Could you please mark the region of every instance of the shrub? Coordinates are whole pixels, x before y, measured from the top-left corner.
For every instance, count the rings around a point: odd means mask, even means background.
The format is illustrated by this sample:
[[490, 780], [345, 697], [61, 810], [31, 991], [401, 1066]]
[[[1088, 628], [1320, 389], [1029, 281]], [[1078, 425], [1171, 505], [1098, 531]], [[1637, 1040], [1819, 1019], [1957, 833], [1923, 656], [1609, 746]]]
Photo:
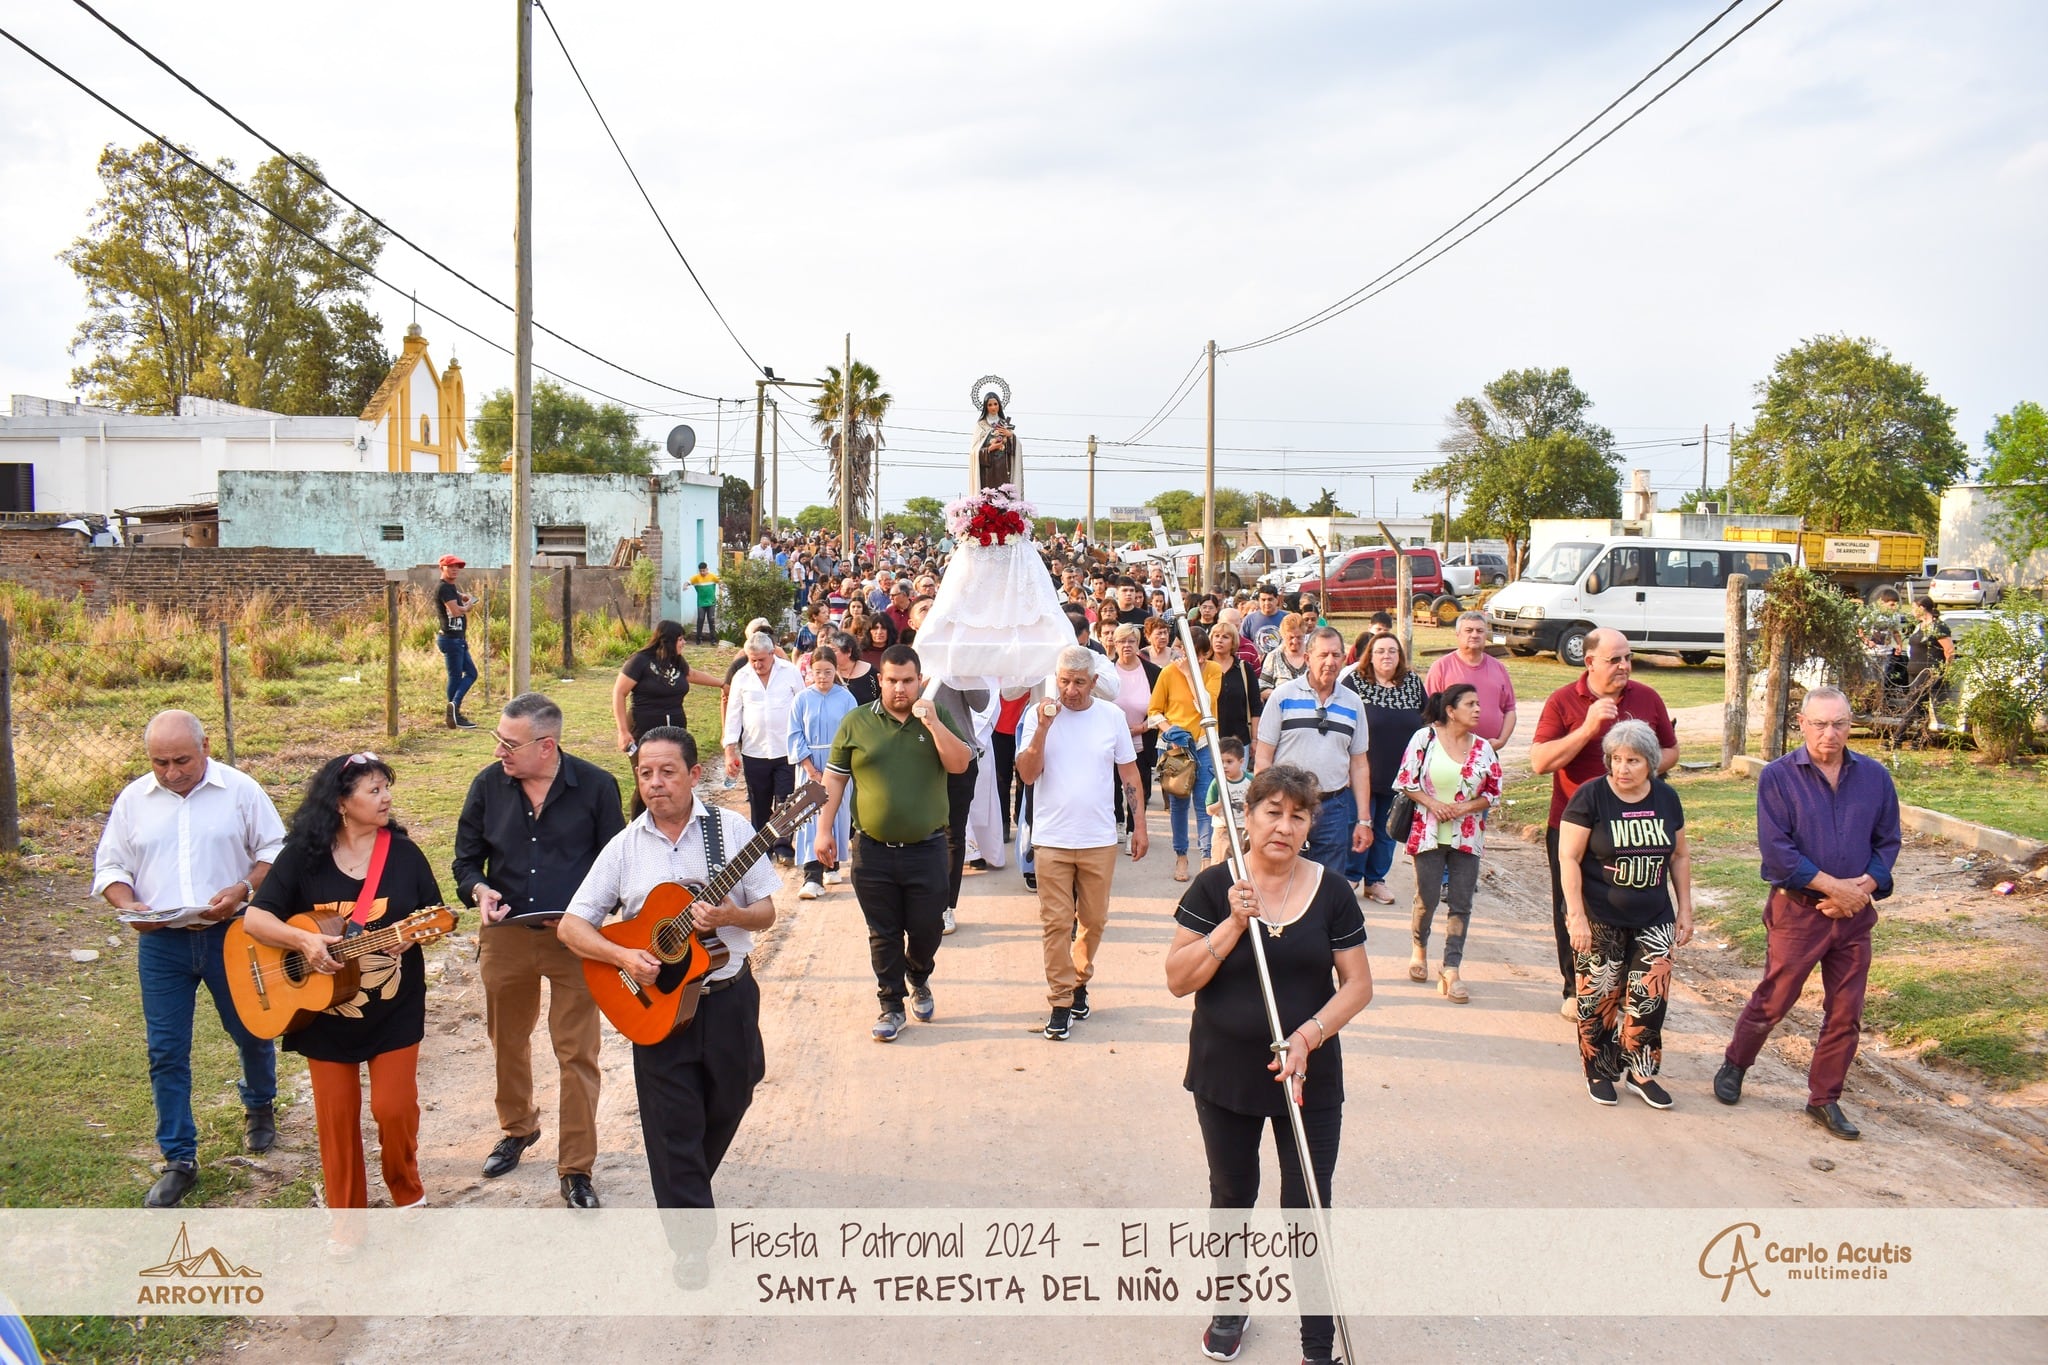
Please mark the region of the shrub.
[[267, 683], [256, 692], [256, 699], [259, 704], [271, 707], [288, 707], [296, 702], [296, 694], [292, 689], [280, 683]]
[[752, 560], [742, 560], [724, 572], [720, 586], [721, 620], [727, 623], [727, 629], [738, 631], [751, 619], [763, 616], [780, 629], [794, 600], [792, 584], [775, 565]]
[[1951, 672], [1960, 700], [1958, 709], [1981, 753], [1993, 762], [2006, 763], [2028, 751], [2040, 717], [2048, 713], [2048, 641], [2040, 608], [2016, 601], [2005, 604], [1990, 619], [1960, 639]]
[[251, 640], [248, 649], [250, 670], [256, 678], [267, 680], [289, 679], [296, 676], [299, 660], [288, 639], [268, 636]]

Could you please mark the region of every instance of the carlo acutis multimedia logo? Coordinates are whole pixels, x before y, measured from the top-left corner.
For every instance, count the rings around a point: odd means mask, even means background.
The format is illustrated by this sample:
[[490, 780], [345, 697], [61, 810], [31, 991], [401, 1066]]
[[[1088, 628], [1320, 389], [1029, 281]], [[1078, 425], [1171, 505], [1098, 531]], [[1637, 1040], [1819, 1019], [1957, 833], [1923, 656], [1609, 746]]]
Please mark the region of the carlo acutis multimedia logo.
[[1912, 1263], [1912, 1246], [1888, 1241], [1874, 1244], [1844, 1241], [1833, 1247], [1812, 1241], [1782, 1243], [1765, 1237], [1758, 1223], [1741, 1222], [1725, 1228], [1706, 1243], [1699, 1260], [1699, 1272], [1705, 1279], [1722, 1281], [1721, 1302], [1726, 1303], [1738, 1282], [1744, 1282], [1758, 1297], [1770, 1298], [1772, 1283], [1889, 1280], [1891, 1270]]
[[146, 1282], [138, 1286], [138, 1306], [198, 1305], [227, 1307], [260, 1305], [265, 1295], [262, 1286], [250, 1282], [263, 1278], [260, 1271], [230, 1261], [217, 1247], [209, 1246], [195, 1254], [191, 1249], [186, 1225], [182, 1222], [166, 1260], [137, 1272]]

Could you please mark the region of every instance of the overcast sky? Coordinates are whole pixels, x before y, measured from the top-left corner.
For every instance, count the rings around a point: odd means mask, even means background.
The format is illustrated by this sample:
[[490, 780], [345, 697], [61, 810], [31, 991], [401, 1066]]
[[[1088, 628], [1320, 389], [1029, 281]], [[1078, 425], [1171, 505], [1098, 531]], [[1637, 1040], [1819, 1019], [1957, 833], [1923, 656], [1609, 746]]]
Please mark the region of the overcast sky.
[[[1030, 496], [1050, 514], [1082, 508], [1081, 441], [1101, 437], [1097, 509], [1200, 483], [1201, 391], [1137, 448], [1117, 448], [1165, 401], [1208, 339], [1233, 347], [1308, 315], [1377, 275], [1472, 209], [1677, 47], [1726, 0], [1272, 4], [1162, 3], [642, 5], [557, 0], [555, 21], [677, 239], [748, 351], [786, 377], [838, 363], [845, 332], [894, 396], [883, 500], [962, 491], [972, 382], [991, 371], [1011, 381]], [[1713, 426], [1713, 482], [1723, 480], [1727, 424], [1746, 421], [1774, 356], [1826, 331], [1871, 336], [1927, 375], [1975, 456], [1993, 415], [2048, 393], [2042, 226], [2048, 222], [2048, 8], [2028, 0], [1788, 0], [1628, 128], [1468, 243], [1385, 294], [1294, 340], [1223, 357], [1218, 370], [1219, 483], [1308, 497], [1330, 485], [1350, 510], [1423, 511], [1412, 477], [1430, 464], [1450, 405], [1510, 367], [1567, 365], [1668, 502], [1699, 479], [1701, 424]], [[318, 159], [334, 183], [503, 297], [512, 294], [514, 5], [209, 1], [197, 10], [104, 0], [102, 11], [269, 137]], [[649, 377], [702, 394], [752, 401], [754, 373], [662, 238], [537, 17], [536, 312], [540, 321]], [[83, 291], [57, 255], [86, 225], [98, 149], [142, 135], [0, 42], [0, 390], [65, 397]], [[3, 0], [4, 26], [168, 136], [251, 170], [265, 151], [71, 4]], [[678, 397], [541, 338], [537, 358], [583, 384], [645, 407], [650, 438], [687, 419], [726, 472], [749, 472], [752, 413]], [[510, 315], [394, 242], [381, 273], [481, 333], [510, 344]], [[423, 315], [437, 359], [460, 355], [472, 403], [510, 380], [508, 357]], [[823, 459], [784, 433], [783, 514], [824, 498]], [[1645, 87], [1644, 98], [1770, 2], [1744, 0], [1700, 46]], [[411, 304], [381, 287], [372, 298], [396, 349]]]

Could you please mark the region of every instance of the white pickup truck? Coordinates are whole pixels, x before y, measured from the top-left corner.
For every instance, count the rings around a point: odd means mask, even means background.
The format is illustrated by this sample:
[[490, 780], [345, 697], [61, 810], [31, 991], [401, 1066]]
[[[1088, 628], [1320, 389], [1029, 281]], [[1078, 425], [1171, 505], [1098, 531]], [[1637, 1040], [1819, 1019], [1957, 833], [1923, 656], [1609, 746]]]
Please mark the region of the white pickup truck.
[[1227, 564], [1223, 579], [1226, 589], [1233, 591], [1279, 577], [1284, 572], [1299, 565], [1305, 555], [1312, 557], [1312, 553], [1296, 546], [1252, 544]]

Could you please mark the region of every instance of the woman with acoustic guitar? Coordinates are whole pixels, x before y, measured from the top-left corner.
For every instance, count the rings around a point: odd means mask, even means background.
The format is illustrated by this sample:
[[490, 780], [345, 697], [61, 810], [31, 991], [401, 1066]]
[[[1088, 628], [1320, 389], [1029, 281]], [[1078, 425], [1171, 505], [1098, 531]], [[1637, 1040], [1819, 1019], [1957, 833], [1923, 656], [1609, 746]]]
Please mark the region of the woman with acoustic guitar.
[[[360, 1067], [369, 1066], [371, 1110], [379, 1131], [383, 1179], [395, 1207], [415, 1206], [425, 1201], [418, 1165], [420, 1110], [416, 1082], [418, 1051], [424, 1032], [426, 977], [422, 952], [410, 941], [393, 954], [340, 950], [347, 938], [396, 926], [415, 911], [443, 904], [437, 879], [425, 855], [391, 818], [392, 768], [373, 753], [360, 753], [330, 760], [313, 777], [290, 826], [285, 846], [245, 916], [245, 930], [256, 942], [287, 950], [312, 971], [328, 975], [351, 970], [358, 974], [354, 990], [284, 1038], [284, 1046], [307, 1057], [328, 1208], [367, 1208], [368, 1194], [361, 1123]], [[286, 921], [303, 915], [335, 917], [336, 932], [324, 933]]]

